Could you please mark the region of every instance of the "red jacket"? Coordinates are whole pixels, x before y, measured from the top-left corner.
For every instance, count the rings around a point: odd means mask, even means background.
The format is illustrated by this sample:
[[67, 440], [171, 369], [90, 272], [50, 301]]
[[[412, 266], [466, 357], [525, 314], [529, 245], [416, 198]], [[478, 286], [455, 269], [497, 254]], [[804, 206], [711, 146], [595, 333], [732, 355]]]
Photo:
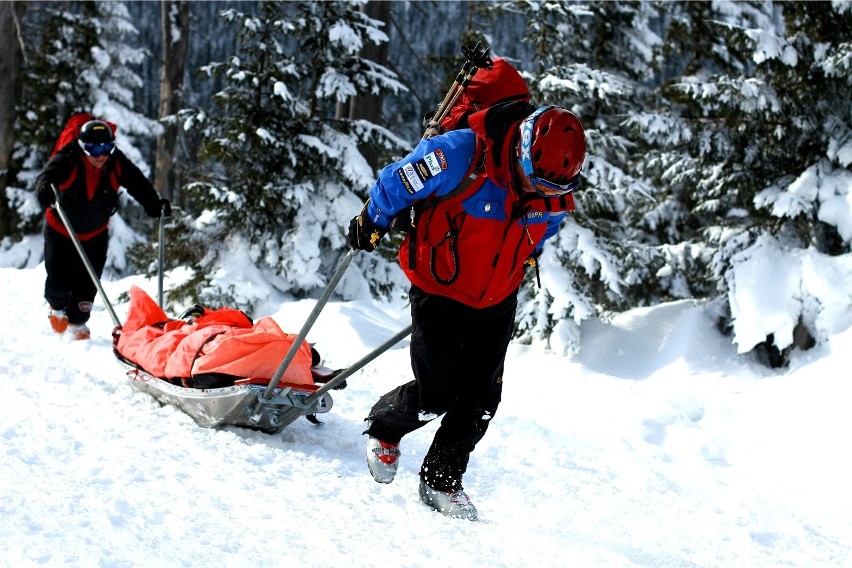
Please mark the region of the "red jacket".
[[[415, 212], [414, 228], [409, 231], [399, 251], [400, 264], [411, 282], [428, 293], [446, 296], [472, 307], [480, 308], [495, 305], [514, 293], [524, 278], [524, 261], [549, 238], [556, 233], [566, 211], [573, 210], [573, 201], [570, 195], [554, 200], [518, 194], [513, 176], [514, 151], [519, 122], [535, 109], [526, 103], [510, 103], [491, 107], [469, 116], [470, 129], [453, 131], [423, 141], [403, 160], [384, 169], [372, 191], [367, 213], [378, 226], [388, 226], [393, 217], [413, 205]], [[484, 151], [484, 172], [460, 194], [453, 194], [483, 155]]]

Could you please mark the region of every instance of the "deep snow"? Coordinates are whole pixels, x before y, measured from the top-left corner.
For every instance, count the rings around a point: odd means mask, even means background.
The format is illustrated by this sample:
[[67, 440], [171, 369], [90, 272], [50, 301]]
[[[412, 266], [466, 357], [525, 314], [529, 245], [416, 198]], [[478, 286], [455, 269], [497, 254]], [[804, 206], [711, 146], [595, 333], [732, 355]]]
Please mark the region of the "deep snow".
[[[433, 423], [403, 439], [401, 468], [395, 483], [380, 486], [371, 479], [364, 460], [363, 418], [377, 396], [411, 377], [406, 344], [389, 352], [349, 379], [348, 389], [332, 392], [335, 405], [319, 427], [300, 419], [275, 436], [231, 427], [216, 430], [199, 428], [188, 416], [133, 389], [111, 350], [112, 322], [100, 299], [96, 300], [91, 342], [66, 342], [49, 331], [42, 295], [44, 272], [42, 264], [32, 269], [4, 268], [0, 403], [0, 566], [129, 566], [480, 567], [839, 567], [852, 565], [852, 466], [849, 459], [852, 330], [838, 331], [823, 347], [795, 356], [788, 370], [773, 371], [736, 354], [736, 345], [718, 333], [697, 302], [684, 301], [618, 315], [611, 323], [583, 322], [581, 351], [572, 358], [548, 353], [542, 345], [509, 347], [503, 405], [472, 458], [464, 485], [480, 512], [480, 522], [447, 519], [418, 502], [417, 471], [437, 424]], [[308, 336], [330, 366], [342, 368], [409, 323], [405, 306], [331, 301]], [[314, 300], [284, 303], [272, 315], [285, 331], [297, 332], [314, 305]], [[136, 283], [156, 299], [157, 281], [134, 277], [102, 284], [121, 319], [127, 306], [114, 300]]]

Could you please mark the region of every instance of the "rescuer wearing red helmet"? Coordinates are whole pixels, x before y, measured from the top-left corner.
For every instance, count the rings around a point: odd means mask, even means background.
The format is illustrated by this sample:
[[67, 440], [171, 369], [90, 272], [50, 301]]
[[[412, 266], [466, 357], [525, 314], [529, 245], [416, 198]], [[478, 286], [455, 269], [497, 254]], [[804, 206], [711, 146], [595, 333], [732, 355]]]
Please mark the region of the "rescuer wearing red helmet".
[[585, 134], [580, 120], [568, 110], [553, 106], [537, 108], [524, 101], [499, 103], [468, 116], [469, 127], [422, 140], [408, 156], [382, 170], [361, 213], [350, 221], [349, 242], [353, 248], [372, 252], [394, 219], [411, 219], [399, 255], [399, 263], [412, 284], [410, 294], [413, 329], [410, 349], [414, 379], [382, 396], [367, 415], [367, 461], [371, 474], [380, 484], [393, 481], [400, 457], [400, 438], [436, 418], [444, 416], [420, 468], [420, 497], [423, 502], [448, 516], [476, 520], [477, 512], [461, 485], [470, 454], [484, 435], [500, 403], [505, 355], [513, 333], [518, 290], [528, 264], [534, 264], [546, 240], [556, 233], [561, 222], [574, 206], [572, 191], [577, 188], [586, 152]]

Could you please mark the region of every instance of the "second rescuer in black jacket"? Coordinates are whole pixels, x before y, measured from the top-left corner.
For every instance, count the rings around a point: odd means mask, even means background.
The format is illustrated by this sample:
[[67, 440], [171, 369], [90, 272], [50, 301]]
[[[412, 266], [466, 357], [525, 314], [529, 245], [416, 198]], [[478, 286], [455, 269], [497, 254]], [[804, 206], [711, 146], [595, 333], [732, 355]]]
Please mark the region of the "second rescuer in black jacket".
[[104, 121], [92, 120], [82, 126], [77, 138], [60, 149], [51, 157], [36, 180], [36, 192], [39, 203], [45, 208], [44, 255], [47, 275], [44, 295], [50, 306], [50, 321], [56, 333], [64, 333], [70, 325], [76, 339], [87, 339], [90, 333], [84, 323], [88, 321], [96, 290], [62, 220], [53, 206], [56, 200], [54, 186], [60, 195], [59, 204], [99, 279], [106, 261], [109, 236], [108, 231], [110, 217], [117, 209], [119, 188], [124, 187], [150, 217], [170, 216], [169, 201], [161, 198], [145, 175], [116, 147], [113, 128]]

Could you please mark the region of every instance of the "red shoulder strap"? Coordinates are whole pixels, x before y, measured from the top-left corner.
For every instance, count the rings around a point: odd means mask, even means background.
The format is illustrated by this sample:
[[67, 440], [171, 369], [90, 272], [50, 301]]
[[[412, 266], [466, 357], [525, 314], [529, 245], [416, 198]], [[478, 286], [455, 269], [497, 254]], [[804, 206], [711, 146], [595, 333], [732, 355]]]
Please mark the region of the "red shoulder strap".
[[414, 271], [416, 263], [416, 248], [415, 244], [417, 229], [414, 224], [416, 217], [425, 211], [451, 199], [463, 200], [479, 189], [485, 180], [484, 176], [486, 152], [486, 143], [477, 135], [475, 151], [468, 170], [460, 183], [453, 189], [444, 195], [431, 197], [412, 206], [411, 211], [410, 223], [408, 228], [409, 248], [409, 268]]

